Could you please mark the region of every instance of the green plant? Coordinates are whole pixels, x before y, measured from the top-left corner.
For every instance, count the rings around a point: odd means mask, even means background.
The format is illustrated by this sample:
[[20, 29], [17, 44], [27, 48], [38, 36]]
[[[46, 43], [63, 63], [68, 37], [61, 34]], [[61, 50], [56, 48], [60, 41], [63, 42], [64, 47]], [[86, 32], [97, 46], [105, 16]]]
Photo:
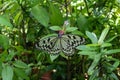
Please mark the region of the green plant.
[[112, 55], [120, 52], [120, 49], [111, 49], [112, 45], [112, 44], [109, 42], [115, 38], [110, 39], [112, 38], [109, 39], [111, 40], [106, 40], [105, 38], [107, 35], [109, 31], [109, 27], [106, 27], [102, 32], [99, 39], [97, 37], [95, 34], [88, 31], [86, 31], [86, 34], [89, 38], [91, 40], [92, 44], [89, 44], [77, 47], [77, 49], [81, 50], [83, 50], [78, 53], [78, 54], [82, 55], [86, 55], [88, 58], [88, 60], [94, 60], [88, 65], [90, 65], [87, 72], [88, 74], [89, 76], [90, 74], [89, 80], [119, 80], [115, 72], [117, 67], [118, 67], [120, 63], [119, 59], [113, 58]]
[[[119, 63], [120, 59], [119, 48], [120, 42], [119, 37], [120, 39], [120, 4], [119, 0], [0, 0], [0, 79], [7, 80], [24, 80], [22, 79], [29, 80], [40, 80], [43, 74], [52, 70], [55, 69], [57, 70], [56, 73], [52, 73], [52, 80], [59, 80], [57, 79], [66, 80], [84, 80], [85, 76], [89, 75], [89, 79], [93, 79], [97, 80], [102, 79], [120, 79], [120, 77], [116, 70], [120, 67]], [[36, 49], [34, 45], [38, 39], [50, 34], [56, 33], [56, 31], [60, 29], [66, 19], [70, 21], [70, 26], [67, 30], [66, 34], [67, 33], [77, 34], [83, 36], [86, 40], [86, 44], [78, 47], [73, 56], [69, 57], [65, 56], [61, 54], [56, 56], [49, 55], [42, 51]], [[119, 69], [118, 72], [119, 74]]]

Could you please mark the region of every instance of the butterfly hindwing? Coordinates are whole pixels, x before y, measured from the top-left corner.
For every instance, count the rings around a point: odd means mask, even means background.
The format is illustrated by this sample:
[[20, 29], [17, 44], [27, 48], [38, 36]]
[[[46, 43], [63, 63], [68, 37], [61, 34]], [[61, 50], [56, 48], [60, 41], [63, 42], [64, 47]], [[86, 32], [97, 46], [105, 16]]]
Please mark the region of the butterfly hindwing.
[[56, 54], [60, 52], [61, 50], [60, 39], [58, 38], [56, 38], [56, 41], [55, 41], [53, 46], [51, 50], [51, 53]]
[[72, 55], [74, 53], [73, 50], [73, 49], [69, 44], [68, 39], [70, 38], [61, 38], [61, 44], [60, 42], [61, 46], [61, 49], [64, 54], [68, 56]]

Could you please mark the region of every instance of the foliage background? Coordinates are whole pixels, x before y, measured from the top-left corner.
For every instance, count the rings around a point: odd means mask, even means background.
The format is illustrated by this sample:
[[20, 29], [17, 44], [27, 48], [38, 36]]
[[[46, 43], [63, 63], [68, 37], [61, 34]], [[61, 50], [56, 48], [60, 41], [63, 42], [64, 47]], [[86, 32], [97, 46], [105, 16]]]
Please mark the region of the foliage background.
[[[83, 80], [86, 78], [90, 80], [100, 80], [98, 79], [107, 80], [120, 80], [120, 67], [119, 63], [120, 57], [120, 53], [119, 55], [120, 49], [119, 50], [120, 40], [120, 0], [0, 0], [0, 79], [5, 80], [39, 80], [42, 78], [44, 73], [51, 73], [52, 80], [58, 80], [56, 79], [67, 80]], [[74, 31], [70, 30], [69, 33], [73, 34], [77, 34], [85, 38], [86, 38], [86, 45], [78, 46], [76, 52], [72, 57], [68, 57], [61, 54], [57, 56], [52, 56], [42, 51], [36, 49], [34, 45], [37, 41], [37, 39], [52, 33], [57, 33], [56, 30], [63, 25], [65, 20], [69, 20], [71, 26], [79, 29]], [[57, 71], [53, 74], [53, 69]], [[49, 78], [51, 76], [46, 76]]]

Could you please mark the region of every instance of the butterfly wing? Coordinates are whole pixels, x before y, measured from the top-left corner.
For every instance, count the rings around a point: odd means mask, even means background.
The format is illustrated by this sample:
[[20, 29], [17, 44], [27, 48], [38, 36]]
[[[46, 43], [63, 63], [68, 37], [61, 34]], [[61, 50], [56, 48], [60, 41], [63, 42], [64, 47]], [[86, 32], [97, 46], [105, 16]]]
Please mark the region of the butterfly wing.
[[47, 51], [47, 52], [52, 54], [56, 54], [60, 52], [60, 46], [59, 48], [60, 45], [55, 43], [59, 42], [58, 38], [55, 36], [51, 36], [53, 37], [49, 37], [42, 39], [40, 39], [39, 43], [36, 44], [36, 46], [38, 49]]
[[68, 38], [65, 38], [61, 37], [60, 40], [61, 47], [61, 51], [66, 55], [69, 56], [73, 54], [74, 52], [73, 53], [73, 48], [69, 45], [68, 40]]
[[38, 44], [36, 44], [36, 47], [39, 49], [47, 51], [48, 53], [55, 54], [59, 53], [61, 51], [65, 53], [65, 55], [69, 56], [75, 53], [74, 52], [75, 50], [73, 49], [81, 44], [83, 44], [85, 41], [85, 39], [81, 37], [75, 35], [67, 34], [68, 35], [63, 35], [60, 37], [53, 36], [41, 39], [40, 40]]
[[68, 35], [64, 35], [62, 36], [64, 40], [66, 38], [67, 39], [67, 43], [72, 47], [74, 48], [84, 43], [85, 41], [85, 39], [79, 36], [70, 34], [66, 34]]
[[62, 50], [65, 54], [65, 55], [69, 56], [73, 54], [74, 54], [75, 49], [73, 49], [81, 44], [83, 44], [85, 41], [85, 39], [79, 36], [73, 35], [67, 34], [69, 35], [63, 35], [61, 39], [61, 44]]

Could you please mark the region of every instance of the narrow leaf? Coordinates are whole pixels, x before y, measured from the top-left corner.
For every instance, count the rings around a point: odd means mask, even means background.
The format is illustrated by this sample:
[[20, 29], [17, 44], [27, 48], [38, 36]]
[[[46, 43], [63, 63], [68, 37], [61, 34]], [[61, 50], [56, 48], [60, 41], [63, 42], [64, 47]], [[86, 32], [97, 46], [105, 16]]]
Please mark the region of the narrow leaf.
[[106, 27], [102, 32], [102, 33], [98, 41], [98, 44], [102, 44], [104, 41], [105, 37], [106, 37], [109, 30], [109, 27]]
[[120, 36], [120, 35], [116, 35], [112, 37], [107, 40], [106, 42], [110, 42], [119, 36]]
[[111, 54], [120, 53], [120, 49], [112, 49], [114, 50], [109, 50], [104, 53], [106, 55]]
[[95, 54], [94, 60], [88, 70], [88, 74], [91, 75], [93, 74], [94, 70], [94, 69], [97, 65], [101, 57], [101, 54], [97, 54], [96, 56]]
[[113, 45], [110, 43], [104, 43], [100, 46], [103, 47], [109, 47]]
[[118, 61], [116, 61], [113, 65], [114, 69], [112, 70], [114, 70], [119, 66], [120, 62]]
[[89, 80], [95, 80], [96, 76], [98, 75], [99, 71], [97, 68], [91, 76], [90, 76]]
[[116, 74], [112, 72], [109, 76], [111, 77], [109, 78], [113, 78], [115, 80], [119, 80]]
[[92, 51], [94, 52], [90, 51], [81, 51], [77, 54], [86, 55], [95, 55], [97, 52]]
[[86, 31], [86, 34], [92, 42], [93, 43], [97, 43], [98, 41], [97, 36], [95, 34], [88, 31]]
[[77, 47], [76, 48], [76, 49], [81, 50], [87, 51], [92, 50], [97, 50], [98, 48], [93, 46], [81, 45]]

